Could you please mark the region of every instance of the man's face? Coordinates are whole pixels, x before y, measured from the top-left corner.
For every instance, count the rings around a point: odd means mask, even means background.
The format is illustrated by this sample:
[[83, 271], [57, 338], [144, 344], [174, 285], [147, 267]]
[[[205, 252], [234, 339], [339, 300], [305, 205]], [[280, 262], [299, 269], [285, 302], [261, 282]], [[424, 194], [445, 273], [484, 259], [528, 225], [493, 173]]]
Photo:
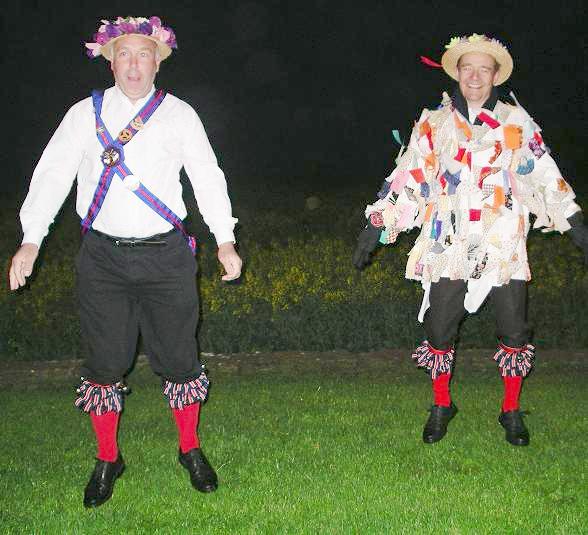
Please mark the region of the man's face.
[[159, 68], [160, 61], [156, 43], [149, 39], [140, 35], [133, 34], [121, 37], [114, 44], [113, 56], [111, 67], [116, 83], [124, 93], [133, 103], [147, 95], [151, 88]]
[[488, 98], [498, 77], [498, 71], [496, 68], [496, 61], [491, 55], [483, 53], [471, 52], [461, 56], [459, 60], [457, 73], [459, 85], [462, 94], [470, 106], [475, 107], [481, 107]]

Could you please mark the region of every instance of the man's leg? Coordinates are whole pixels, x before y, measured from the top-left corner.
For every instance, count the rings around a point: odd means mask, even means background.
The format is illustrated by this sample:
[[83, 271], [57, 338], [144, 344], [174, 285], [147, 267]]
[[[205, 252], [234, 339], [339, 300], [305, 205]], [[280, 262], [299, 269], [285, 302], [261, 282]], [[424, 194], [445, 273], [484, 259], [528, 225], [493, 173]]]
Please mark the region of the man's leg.
[[465, 282], [461, 280], [453, 281], [442, 277], [437, 283], [431, 283], [430, 296], [430, 306], [424, 317], [424, 326], [427, 338], [416, 350], [412, 357], [416, 362], [418, 367], [422, 367], [431, 375], [434, 400], [430, 416], [423, 430], [423, 441], [427, 443], [437, 442], [445, 436], [448, 424], [458, 410], [451, 400], [449, 387], [450, 383], [454, 356], [453, 344], [457, 335], [459, 325], [465, 314], [463, 303], [467, 288]]
[[170, 406], [179, 436], [179, 462], [188, 470], [193, 486], [201, 492], [211, 492], [217, 489], [217, 476], [200, 449], [200, 442], [197, 432], [201, 403], [205, 401], [208, 389], [208, 380], [198, 359], [198, 350], [196, 336], [199, 308], [196, 284], [196, 261], [181, 235], [177, 234], [169, 238], [165, 253], [152, 259], [154, 273], [158, 273], [157, 278], [146, 279], [142, 287], [140, 305], [140, 328], [153, 371], [163, 377], [163, 390]]
[[82, 336], [87, 349], [87, 357], [82, 367], [82, 381], [77, 391], [78, 395], [75, 404], [81, 411], [89, 413], [97, 444], [96, 465], [85, 490], [84, 503], [85, 507], [98, 507], [111, 497], [115, 482], [124, 469], [124, 463], [118, 449], [117, 438], [118, 425], [126, 387], [122, 381], [134, 358], [138, 333], [138, 322], [136, 301], [130, 290], [132, 286], [127, 277], [127, 261], [124, 250], [115, 247], [109, 242], [92, 234], [87, 234], [77, 259], [77, 278]]
[[504, 388], [504, 394], [499, 421], [506, 431], [506, 440], [514, 445], [529, 445], [529, 435], [522, 418], [519, 408], [519, 400], [523, 379], [531, 370], [534, 357], [534, 347], [528, 343], [530, 338], [530, 330], [526, 321], [527, 293], [526, 281], [512, 280], [506, 285], [494, 288], [490, 294], [495, 311], [497, 336], [499, 340], [498, 348], [493, 358], [497, 362], [502, 377]]

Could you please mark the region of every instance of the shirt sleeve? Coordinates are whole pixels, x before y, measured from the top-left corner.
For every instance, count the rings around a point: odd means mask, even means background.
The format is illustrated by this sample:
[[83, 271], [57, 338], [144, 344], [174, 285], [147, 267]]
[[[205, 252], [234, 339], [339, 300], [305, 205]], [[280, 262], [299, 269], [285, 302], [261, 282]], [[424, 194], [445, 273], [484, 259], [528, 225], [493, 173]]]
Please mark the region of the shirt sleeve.
[[517, 167], [516, 172], [522, 179], [524, 193], [530, 209], [537, 217], [534, 224], [534, 228], [546, 227], [544, 231], [555, 231], [564, 232], [570, 229], [570, 225], [567, 219], [581, 208], [574, 202], [575, 194], [572, 188], [563, 177], [557, 165], [545, 145], [539, 126], [528, 117], [522, 128], [523, 140], [519, 159], [515, 163]]
[[80, 141], [80, 103], [69, 109], [44, 150], [40, 159], [33, 173], [28, 193], [20, 212], [20, 216], [23, 232], [23, 243], [33, 243], [40, 246], [71, 188], [81, 162], [83, 152]]
[[201, 121], [194, 109], [187, 104], [184, 111], [185, 129], [183, 137], [182, 162], [192, 185], [199, 210], [203, 218], [219, 245], [226, 242], [235, 242], [234, 227], [238, 220], [232, 216], [232, 210], [224, 174], [220, 168]]
[[373, 204], [367, 206], [365, 212], [366, 216], [374, 226], [382, 228], [383, 232], [381, 238], [381, 243], [394, 243], [399, 233], [421, 226], [427, 212], [426, 199], [429, 195], [428, 184], [436, 173], [438, 169], [437, 160], [433, 150], [433, 141], [432, 132], [428, 121], [429, 111], [425, 109], [412, 131], [410, 141], [406, 151], [398, 158], [395, 168], [385, 180], [378, 194], [378, 200]]

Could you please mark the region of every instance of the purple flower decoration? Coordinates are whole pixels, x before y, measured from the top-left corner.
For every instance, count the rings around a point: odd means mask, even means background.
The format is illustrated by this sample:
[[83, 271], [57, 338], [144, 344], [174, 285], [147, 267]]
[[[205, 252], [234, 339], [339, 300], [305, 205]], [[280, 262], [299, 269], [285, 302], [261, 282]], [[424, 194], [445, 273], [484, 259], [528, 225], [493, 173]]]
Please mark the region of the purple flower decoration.
[[155, 16], [153, 16], [149, 18], [149, 23], [153, 26], [157, 27], [161, 27], [162, 24], [160, 18]]
[[177, 43], [175, 34], [171, 28], [167, 27], [165, 28], [170, 34], [170, 36], [167, 42], [168, 46], [170, 46], [170, 48], [177, 48]]
[[123, 33], [120, 28], [119, 26], [111, 24], [110, 24], [106, 26], [106, 33], [110, 39], [120, 36]]
[[145, 35], [151, 35], [153, 30], [153, 29], [152, 25], [148, 22], [144, 22], [140, 24], [138, 28], [138, 32]]
[[132, 33], [136, 33], [136, 26], [133, 24], [129, 22], [122, 22], [119, 27], [120, 27], [121, 33], [128, 34]]
[[100, 45], [104, 45], [109, 40], [109, 36], [105, 33], [96, 33], [94, 36], [94, 41]]

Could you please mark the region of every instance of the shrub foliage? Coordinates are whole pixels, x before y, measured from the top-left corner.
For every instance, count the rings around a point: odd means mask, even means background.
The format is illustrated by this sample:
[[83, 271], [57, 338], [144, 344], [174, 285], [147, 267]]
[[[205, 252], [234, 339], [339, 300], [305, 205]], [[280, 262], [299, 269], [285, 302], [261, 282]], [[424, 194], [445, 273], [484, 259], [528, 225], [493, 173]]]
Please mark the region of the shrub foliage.
[[[302, 198], [299, 210], [258, 210], [251, 204], [249, 211], [236, 209], [242, 225], [239, 242], [247, 266], [240, 285], [228, 285], [222, 282], [212, 240], [204, 239], [198, 252], [201, 305], [200, 346], [204, 352], [246, 352], [280, 350], [366, 350], [386, 347], [411, 348], [425, 335], [416, 319], [422, 295], [420, 284], [403, 279], [406, 256], [416, 235], [403, 235], [394, 247], [381, 248], [375, 256], [373, 264], [362, 272], [355, 271], [350, 260], [357, 233], [361, 227], [361, 199], [333, 199], [315, 211], [305, 211]], [[76, 218], [67, 214], [57, 225], [47, 243], [30, 284], [19, 292], [0, 291], [0, 358], [5, 360], [20, 359], [60, 359], [80, 357], [83, 351], [80, 345], [73, 260], [79, 242]], [[529, 320], [535, 331], [534, 341], [538, 346], [553, 348], [588, 348], [588, 323], [585, 305], [588, 294], [588, 278], [581, 254], [566, 236], [534, 234], [529, 239], [529, 253], [533, 275], [529, 290]], [[486, 304], [479, 313], [469, 316], [461, 327], [459, 346], [492, 348], [495, 344], [493, 310]], [[5, 258], [10, 256], [15, 245], [5, 237], [16, 234], [15, 209], [5, 212], [10, 221], [1, 223]], [[201, 227], [196, 229], [200, 236], [207, 236]]]

